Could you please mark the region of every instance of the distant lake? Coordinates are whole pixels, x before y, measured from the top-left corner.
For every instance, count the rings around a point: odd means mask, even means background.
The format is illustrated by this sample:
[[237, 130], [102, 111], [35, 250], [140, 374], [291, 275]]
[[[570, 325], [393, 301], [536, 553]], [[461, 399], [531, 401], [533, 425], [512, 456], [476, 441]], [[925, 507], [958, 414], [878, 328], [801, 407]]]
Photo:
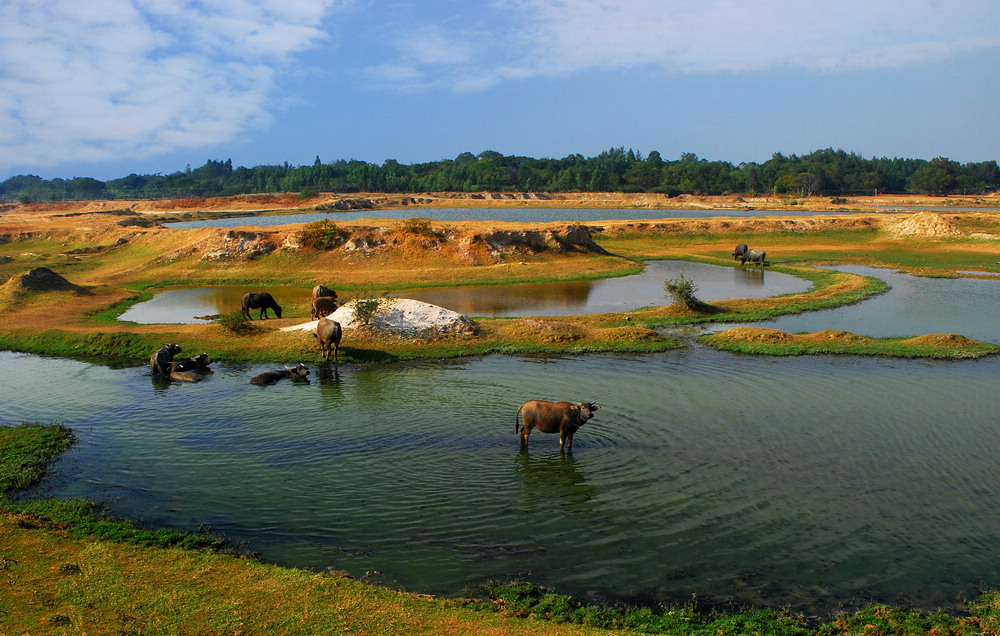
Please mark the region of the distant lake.
[[245, 226], [267, 226], [305, 223], [323, 220], [340, 221], [352, 221], [364, 219], [394, 219], [399, 220], [418, 217], [451, 222], [467, 220], [482, 221], [543, 223], [548, 222], [584, 222], [589, 223], [607, 220], [651, 220], [685, 218], [794, 216], [803, 217], [807, 216], [857, 213], [852, 211], [837, 211], [734, 209], [648, 209], [570, 208], [455, 208], [410, 207], [402, 209], [337, 211], [227, 218], [167, 223], [166, 227], [182, 229], [211, 227], [226, 228]]

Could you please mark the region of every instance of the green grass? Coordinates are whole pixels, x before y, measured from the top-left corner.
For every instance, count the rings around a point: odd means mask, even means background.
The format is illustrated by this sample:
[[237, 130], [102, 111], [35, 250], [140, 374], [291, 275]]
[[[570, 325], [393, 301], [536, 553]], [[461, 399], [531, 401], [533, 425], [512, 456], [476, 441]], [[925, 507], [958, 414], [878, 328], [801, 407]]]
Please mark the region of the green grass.
[[43, 426], [37, 423], [24, 423], [18, 426], [0, 426], [0, 497], [5, 497], [13, 490], [25, 488], [37, 482], [45, 473], [47, 464], [71, 445], [73, 438], [71, 430], [60, 425]]
[[80, 359], [99, 359], [107, 361], [135, 362], [148, 360], [151, 353], [159, 349], [165, 341], [170, 339], [170, 334], [154, 333], [139, 334], [126, 331], [120, 331], [104, 333], [75, 333], [56, 330], [47, 330], [39, 332], [0, 332], [0, 349], [7, 350]]
[[943, 359], [972, 359], [1000, 353], [1000, 346], [953, 335], [927, 336], [923, 338], [872, 338], [860, 337], [844, 332], [820, 332], [827, 337], [812, 337], [772, 332], [782, 336], [756, 340], [735, 336], [727, 331], [698, 337], [699, 342], [717, 349], [745, 354], [779, 356], [812, 355], [849, 355], [910, 358]]

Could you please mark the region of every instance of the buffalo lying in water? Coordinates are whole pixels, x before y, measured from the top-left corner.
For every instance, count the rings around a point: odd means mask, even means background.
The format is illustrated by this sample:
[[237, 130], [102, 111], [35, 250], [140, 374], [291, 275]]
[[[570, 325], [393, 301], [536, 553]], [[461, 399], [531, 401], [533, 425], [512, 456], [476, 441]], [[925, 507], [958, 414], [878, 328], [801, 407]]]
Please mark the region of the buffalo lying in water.
[[248, 292], [243, 295], [241, 300], [242, 308], [242, 313], [252, 320], [250, 309], [260, 309], [259, 319], [267, 319], [267, 309], [273, 310], [277, 318], [281, 318], [282, 309], [273, 298], [270, 293], [264, 292]]
[[273, 384], [285, 378], [290, 378], [294, 380], [302, 380], [306, 379], [310, 372], [308, 367], [300, 362], [296, 367], [264, 372], [252, 378], [250, 382], [257, 385], [268, 385]]
[[195, 370], [202, 370], [207, 369], [212, 362], [213, 362], [207, 353], [203, 352], [197, 356], [184, 360], [174, 360], [171, 364], [172, 370], [185, 372]]
[[208, 354], [203, 352], [197, 356], [189, 358], [185, 360], [173, 360], [170, 364], [170, 369], [169, 376], [172, 380], [186, 382], [199, 382], [205, 377], [191, 371], [202, 371], [207, 370], [212, 361]]
[[[594, 416], [594, 412], [601, 407], [595, 403], [554, 402], [538, 400], [530, 400], [519, 407], [515, 416], [515, 433], [520, 432], [522, 446], [526, 446], [530, 432], [534, 428], [545, 433], [560, 433], [560, 450], [571, 450], [574, 433], [585, 423]], [[523, 413], [524, 425], [521, 429], [518, 417]]]

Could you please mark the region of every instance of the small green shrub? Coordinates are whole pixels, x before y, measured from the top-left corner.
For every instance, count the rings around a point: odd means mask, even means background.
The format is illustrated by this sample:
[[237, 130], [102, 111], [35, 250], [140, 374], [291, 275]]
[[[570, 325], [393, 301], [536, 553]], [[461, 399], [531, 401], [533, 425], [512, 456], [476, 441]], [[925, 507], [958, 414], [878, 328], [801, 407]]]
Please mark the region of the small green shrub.
[[383, 295], [370, 292], [367, 297], [356, 299], [354, 309], [354, 318], [363, 324], [367, 326], [385, 303], [388, 299]]
[[683, 305], [691, 309], [697, 309], [703, 305], [696, 297], [697, 288], [693, 281], [684, 277], [682, 272], [677, 278], [669, 280], [665, 282], [665, 289], [672, 300], [674, 305]]
[[326, 219], [306, 224], [300, 232], [298, 236], [300, 242], [303, 246], [321, 250], [327, 250], [342, 244], [350, 235], [349, 231], [339, 227], [330, 220]]
[[408, 233], [420, 236], [434, 236], [435, 234], [431, 226], [431, 220], [427, 218], [417, 217], [413, 217], [405, 220], [403, 226], [403, 230]]
[[240, 309], [232, 312], [220, 315], [217, 321], [223, 328], [236, 335], [245, 336], [252, 335], [260, 331], [260, 328], [254, 325], [250, 317]]
[[298, 196], [298, 200], [306, 200], [304, 199], [314, 198], [318, 196], [318, 192], [308, 188], [304, 188], [306, 189], [301, 190]]

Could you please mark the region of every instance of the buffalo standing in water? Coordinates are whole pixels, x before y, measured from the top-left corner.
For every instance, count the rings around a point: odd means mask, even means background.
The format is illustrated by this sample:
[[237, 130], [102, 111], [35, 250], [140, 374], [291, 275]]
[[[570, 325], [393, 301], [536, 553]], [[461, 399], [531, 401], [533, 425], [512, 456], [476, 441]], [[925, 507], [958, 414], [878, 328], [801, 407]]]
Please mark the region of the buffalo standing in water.
[[273, 384], [284, 378], [290, 378], [294, 380], [305, 380], [310, 372], [308, 367], [300, 362], [296, 367], [264, 372], [252, 378], [250, 382], [257, 385], [268, 385]]
[[270, 294], [266, 292], [247, 292], [242, 297], [242, 313], [252, 320], [250, 309], [260, 309], [259, 319], [267, 319], [267, 309], [273, 310], [277, 318], [281, 318], [281, 309]]
[[338, 364], [338, 356], [339, 346], [342, 336], [342, 326], [337, 322], [324, 317], [320, 319], [317, 325], [317, 331], [313, 334], [318, 338], [325, 361], [328, 361], [331, 349], [332, 349], [335, 357], [335, 364]]
[[169, 375], [171, 371], [171, 365], [174, 356], [182, 350], [179, 345], [171, 343], [172, 344], [164, 344], [162, 348], [152, 354], [150, 360], [152, 374]]
[[753, 265], [759, 265], [762, 269], [765, 265], [766, 252], [758, 249], [748, 249], [739, 259], [741, 262], [741, 268], [748, 260]]
[[[538, 400], [530, 400], [519, 407], [515, 416], [515, 433], [520, 432], [522, 446], [526, 446], [530, 432], [534, 427], [545, 433], [560, 433], [560, 450], [571, 450], [574, 433], [585, 423], [594, 416], [594, 411], [601, 407], [595, 403], [554, 402]], [[523, 413], [524, 426], [522, 430], [518, 418]]]

